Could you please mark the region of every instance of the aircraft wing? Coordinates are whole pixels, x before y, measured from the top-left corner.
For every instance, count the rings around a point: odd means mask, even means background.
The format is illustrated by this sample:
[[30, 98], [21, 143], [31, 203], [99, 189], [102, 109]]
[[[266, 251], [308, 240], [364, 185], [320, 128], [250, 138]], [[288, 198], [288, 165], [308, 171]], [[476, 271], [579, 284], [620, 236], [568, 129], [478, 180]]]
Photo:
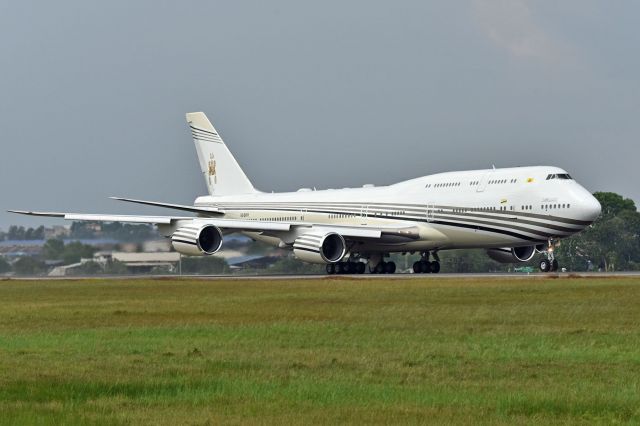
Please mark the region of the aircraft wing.
[[9, 210], [8, 212], [32, 216], [53, 217], [62, 218], [66, 220], [79, 221], [106, 222], [141, 223], [161, 225], [171, 225], [180, 221], [194, 221], [200, 223], [212, 224], [222, 229], [235, 230], [240, 231], [244, 230], [251, 231], [289, 231], [292, 226], [288, 223], [224, 219], [187, 217], [183, 216], [152, 216], [130, 215], [88, 214], [72, 213], [27, 211], [17, 210]]
[[113, 222], [134, 223], [163, 224], [170, 224], [172, 219], [180, 219], [178, 218], [159, 216], [120, 215], [88, 214], [52, 212], [41, 212], [14, 210], [9, 210], [7, 212], [33, 216], [50, 217], [55, 217], [62, 218], [66, 220], [79, 221]]
[[277, 235], [282, 232], [286, 233], [292, 230], [296, 235], [312, 229], [329, 232], [335, 232], [345, 237], [353, 239], [378, 239], [386, 237], [396, 237], [414, 239], [418, 237], [419, 231], [415, 226], [391, 227], [354, 226], [334, 224], [330, 225], [316, 225], [308, 223], [261, 221], [234, 219], [220, 219], [209, 217], [161, 216], [123, 215], [70, 213], [56, 212], [44, 212], [17, 210], [8, 210], [12, 213], [34, 216], [49, 217], [55, 217], [73, 221], [112, 222], [132, 223], [162, 225], [171, 227], [188, 221], [216, 226], [223, 230], [235, 231], [268, 232]]

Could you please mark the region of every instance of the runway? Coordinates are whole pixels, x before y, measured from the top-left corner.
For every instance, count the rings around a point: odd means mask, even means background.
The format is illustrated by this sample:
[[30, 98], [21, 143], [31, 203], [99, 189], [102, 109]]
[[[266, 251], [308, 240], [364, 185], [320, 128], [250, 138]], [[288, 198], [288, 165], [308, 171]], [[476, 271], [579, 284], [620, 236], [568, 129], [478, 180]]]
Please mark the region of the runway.
[[25, 281], [42, 280], [46, 281], [91, 280], [166, 280], [170, 279], [227, 281], [262, 280], [279, 280], [283, 281], [292, 280], [387, 280], [395, 281], [408, 280], [475, 279], [489, 278], [498, 279], [521, 279], [525, 280], [538, 279], [566, 279], [585, 278], [589, 279], [608, 278], [640, 278], [640, 271], [628, 271], [626, 272], [576, 272], [554, 273], [446, 273], [430, 274], [341, 274], [327, 275], [288, 275], [284, 274], [276, 275], [155, 275], [79, 276], [57, 277], [39, 276], [1, 277], [0, 281]]

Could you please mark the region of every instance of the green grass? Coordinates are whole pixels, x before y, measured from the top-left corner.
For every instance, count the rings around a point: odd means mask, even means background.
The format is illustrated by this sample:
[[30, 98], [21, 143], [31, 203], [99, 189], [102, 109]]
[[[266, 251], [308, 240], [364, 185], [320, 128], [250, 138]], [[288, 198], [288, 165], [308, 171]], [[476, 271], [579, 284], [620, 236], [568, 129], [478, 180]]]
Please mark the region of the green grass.
[[450, 279], [388, 280], [341, 279], [250, 281], [160, 280], [0, 281], [0, 424], [199, 424], [472, 423], [476, 424], [551, 423], [640, 423], [640, 279]]

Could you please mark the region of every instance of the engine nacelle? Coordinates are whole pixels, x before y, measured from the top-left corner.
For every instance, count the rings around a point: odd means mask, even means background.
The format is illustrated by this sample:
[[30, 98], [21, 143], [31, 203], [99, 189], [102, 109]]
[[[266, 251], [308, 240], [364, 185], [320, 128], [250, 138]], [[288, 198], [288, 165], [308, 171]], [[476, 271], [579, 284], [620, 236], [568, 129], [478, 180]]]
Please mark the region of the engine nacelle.
[[172, 245], [175, 250], [182, 254], [192, 256], [205, 256], [214, 254], [221, 248], [223, 237], [222, 233], [219, 228], [213, 225], [190, 225], [179, 228], [172, 234], [171, 239]]
[[513, 263], [526, 262], [532, 259], [536, 252], [536, 246], [522, 246], [524, 247], [504, 248], [488, 249], [487, 253], [490, 258], [501, 263]]
[[294, 241], [293, 250], [295, 257], [305, 262], [325, 264], [330, 263], [337, 263], [344, 257], [346, 250], [346, 244], [344, 238], [339, 234], [332, 232], [310, 232], [299, 237]]

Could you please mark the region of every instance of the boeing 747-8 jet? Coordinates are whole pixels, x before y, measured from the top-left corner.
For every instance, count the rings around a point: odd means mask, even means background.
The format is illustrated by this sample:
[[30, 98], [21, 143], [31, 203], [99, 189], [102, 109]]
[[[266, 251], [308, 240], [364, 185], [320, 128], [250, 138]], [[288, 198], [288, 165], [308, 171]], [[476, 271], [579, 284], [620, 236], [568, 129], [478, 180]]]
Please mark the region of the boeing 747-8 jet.
[[421, 253], [421, 260], [413, 264], [414, 273], [436, 273], [440, 271], [438, 252], [449, 249], [472, 248], [485, 249], [490, 257], [500, 262], [513, 263], [530, 261], [536, 253], [543, 253], [539, 266], [542, 272], [558, 270], [558, 264], [552, 251], [559, 240], [580, 232], [599, 216], [601, 209], [599, 202], [564, 170], [556, 167], [541, 166], [450, 172], [426, 176], [386, 186], [320, 190], [303, 189], [286, 193], [262, 193], [254, 187], [204, 113], [198, 112], [186, 115], [193, 136], [200, 165], [210, 194], [196, 199], [192, 206], [121, 198], [117, 200], [167, 208], [192, 214], [192, 216], [151, 216], [11, 211], [27, 215], [61, 217], [67, 220], [142, 223], [155, 224], [163, 235], [170, 239], [175, 250], [185, 255], [200, 256], [214, 255], [222, 247], [224, 235], [236, 232], [290, 251], [301, 261], [325, 264], [328, 273], [364, 273], [367, 262], [371, 273], [395, 273], [396, 264], [385, 260], [392, 252]]

